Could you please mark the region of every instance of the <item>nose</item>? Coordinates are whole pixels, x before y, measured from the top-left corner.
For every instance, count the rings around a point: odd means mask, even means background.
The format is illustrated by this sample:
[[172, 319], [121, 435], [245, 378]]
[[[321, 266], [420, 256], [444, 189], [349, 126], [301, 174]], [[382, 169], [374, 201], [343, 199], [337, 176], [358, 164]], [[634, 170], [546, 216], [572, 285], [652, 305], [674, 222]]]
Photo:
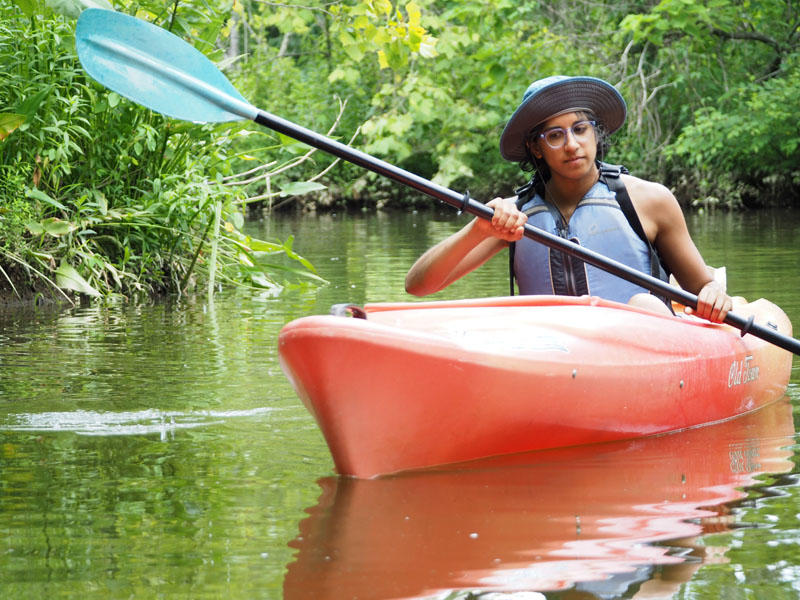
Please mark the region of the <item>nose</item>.
[[574, 133], [571, 128], [567, 128], [565, 134], [565, 138], [564, 147], [575, 147], [579, 146], [578, 141]]

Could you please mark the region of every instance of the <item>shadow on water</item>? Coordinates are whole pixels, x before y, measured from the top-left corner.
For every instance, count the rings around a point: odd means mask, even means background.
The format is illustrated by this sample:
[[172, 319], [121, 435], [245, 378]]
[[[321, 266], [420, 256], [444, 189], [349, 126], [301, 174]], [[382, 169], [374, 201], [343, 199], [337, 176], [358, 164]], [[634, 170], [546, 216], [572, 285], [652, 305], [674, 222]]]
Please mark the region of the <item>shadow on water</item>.
[[440, 469], [370, 480], [328, 477], [319, 481], [323, 493], [299, 527], [299, 534], [289, 545], [298, 550], [284, 581], [284, 600], [351, 598], [368, 599], [470, 597], [469, 590], [558, 592], [557, 597], [605, 598], [672, 595], [702, 565], [724, 560], [725, 549], [701, 542], [699, 536], [738, 527], [731, 504], [748, 497], [742, 487], [757, 485], [762, 475], [791, 472], [794, 427], [790, 402], [785, 398], [753, 414], [723, 423], [665, 436], [588, 447], [549, 451], [476, 462], [459, 469]]

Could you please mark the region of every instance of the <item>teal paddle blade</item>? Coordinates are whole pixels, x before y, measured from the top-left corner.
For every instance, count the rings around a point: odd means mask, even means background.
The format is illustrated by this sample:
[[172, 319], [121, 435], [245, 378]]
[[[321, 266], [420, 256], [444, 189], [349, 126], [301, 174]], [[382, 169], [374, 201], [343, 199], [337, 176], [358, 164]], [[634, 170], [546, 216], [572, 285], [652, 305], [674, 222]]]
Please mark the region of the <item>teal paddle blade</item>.
[[135, 102], [170, 117], [197, 122], [221, 122], [255, 118], [258, 110], [248, 103], [214, 64], [204, 55], [192, 46], [168, 31], [140, 19], [111, 10], [91, 8], [82, 12], [76, 27], [76, 50], [82, 66], [90, 76], [106, 87]]

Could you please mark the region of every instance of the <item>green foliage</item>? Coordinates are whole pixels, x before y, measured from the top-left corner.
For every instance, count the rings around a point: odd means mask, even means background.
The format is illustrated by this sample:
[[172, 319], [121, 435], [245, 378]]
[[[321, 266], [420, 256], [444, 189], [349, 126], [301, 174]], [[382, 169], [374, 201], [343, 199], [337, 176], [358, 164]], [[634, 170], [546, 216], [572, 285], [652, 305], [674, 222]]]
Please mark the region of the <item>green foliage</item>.
[[[228, 281], [278, 288], [289, 274], [314, 277], [313, 268], [292, 252], [290, 243], [262, 245], [241, 233], [241, 194], [221, 182], [231, 171], [232, 145], [240, 131], [230, 125], [204, 126], [170, 121], [130, 103], [86, 77], [74, 53], [73, 34], [74, 22], [44, 9], [27, 19], [14, 7], [1, 0], [0, 62], [4, 69], [4, 85], [0, 90], [0, 102], [11, 109], [0, 119], [6, 139], [0, 143], [0, 196], [7, 210], [0, 225], [4, 241], [0, 262], [11, 263], [61, 288], [85, 294], [182, 292], [216, 276]], [[197, 39], [216, 39], [223, 19], [217, 14], [188, 10], [171, 25]], [[294, 256], [295, 266], [284, 267], [272, 277], [264, 257], [277, 254]], [[167, 15], [162, 7], [139, 7], [140, 13]]]
[[[126, 1], [119, 8], [168, 28], [212, 57], [252, 104], [358, 147], [437, 182], [484, 199], [511, 192], [527, 176], [498, 156], [497, 143], [503, 127], [530, 81], [553, 74], [588, 74], [611, 80], [628, 100], [629, 116], [607, 159], [626, 164], [638, 175], [665, 182], [687, 200], [715, 198], [729, 207], [798, 197], [800, 136], [792, 109], [800, 92], [798, 16], [791, 0], [627, 1], [598, 3], [588, 0], [544, 2], [424, 0], [394, 3], [384, 0], [308, 1], [298, 5], [249, 1], [229, 3]], [[241, 125], [204, 126], [167, 120], [132, 104], [90, 81], [76, 62], [72, 45], [72, 21], [64, 17], [100, 0], [0, 0], [0, 55], [4, 84], [0, 91], [0, 173], [4, 205], [14, 211], [2, 213], [5, 259], [51, 279], [63, 263], [73, 266], [92, 289], [121, 292], [182, 290], [199, 282], [244, 280], [258, 285], [279, 285], [286, 270], [306, 271], [288, 243], [263, 246], [240, 233], [245, 210], [261, 203], [269, 209], [290, 203], [309, 208], [349, 203], [366, 207], [415, 203], [420, 199], [383, 178], [310, 149], [282, 135]]]
[[[329, 8], [332, 16], [332, 32], [351, 61], [357, 65], [364, 57], [372, 53], [376, 54], [380, 68], [397, 71], [406, 68], [415, 55], [430, 58], [436, 56], [435, 41], [421, 24], [421, 10], [418, 4], [412, 1], [404, 5], [405, 15], [388, 0], [372, 0], [368, 2], [360, 2], [352, 6], [334, 5]], [[354, 72], [347, 73], [337, 67], [327, 78], [332, 82], [342, 77], [354, 77]]]
[[[754, 94], [770, 99], [774, 80], [790, 99], [797, 81], [790, 75], [797, 56], [798, 16], [790, 0], [737, 1], [664, 0], [660, 2], [519, 2], [495, 0], [479, 3], [419, 0], [413, 5], [366, 2], [291, 5], [249, 5], [240, 13], [253, 32], [251, 50], [239, 65], [257, 65], [245, 77], [252, 101], [318, 130], [325, 130], [334, 119], [334, 94], [349, 102], [339, 128], [347, 135], [361, 127], [356, 143], [367, 151], [452, 187], [467, 187], [478, 197], [510, 192], [526, 176], [500, 159], [496, 141], [530, 81], [553, 74], [590, 74], [613, 82], [628, 100], [629, 118], [625, 128], [616, 135], [609, 160], [627, 163], [636, 173], [683, 189], [690, 197], [703, 181], [725, 182], [725, 189], [747, 187], [763, 176], [752, 165], [771, 164], [772, 156], [743, 136], [738, 137], [738, 158], [732, 160], [733, 144], [726, 144], [729, 157], [722, 161], [703, 147], [703, 159], [689, 158], [685, 150], [693, 127], [702, 127], [705, 114], [729, 115], [741, 128], [765, 115], [763, 127], [772, 128], [773, 118], [762, 112], [746, 114], [756, 106], [749, 98]], [[343, 165], [328, 176], [342, 193], [381, 199], [391, 195], [407, 196], [376, 176]], [[771, 178], [771, 192], [785, 195], [797, 186], [795, 175], [783, 168], [792, 160], [793, 132], [788, 132], [780, 163], [781, 192]], [[308, 205], [316, 197], [301, 199]]]
[[622, 21], [617, 41], [640, 54], [635, 77], [631, 77], [633, 97], [646, 99], [632, 114], [641, 134], [630, 148], [659, 158], [648, 167], [651, 172], [674, 183], [687, 198], [699, 200], [714, 197], [731, 206], [771, 202], [784, 203], [797, 193], [800, 182], [797, 166], [800, 130], [787, 124], [797, 120], [793, 109], [800, 91], [798, 37], [799, 16], [789, 0], [772, 0], [743, 3], [727, 0], [704, 3], [683, 0], [663, 0], [646, 13], [628, 15]]
[[[24, 245], [24, 240], [27, 224], [36, 216], [31, 201], [24, 198], [13, 198], [0, 207], [0, 252], [19, 252]], [[0, 197], [5, 197], [5, 191], [14, 184], [0, 181]]]
[[721, 168], [754, 176], [764, 176], [777, 173], [800, 175], [797, 169], [800, 164], [800, 130], [791, 124], [796, 121], [797, 94], [800, 89], [800, 63], [793, 67], [786, 77], [771, 79], [762, 83], [744, 83], [722, 99], [719, 105], [700, 109], [694, 114], [694, 122], [683, 129], [670, 149], [673, 154], [681, 157], [689, 164], [701, 169]]

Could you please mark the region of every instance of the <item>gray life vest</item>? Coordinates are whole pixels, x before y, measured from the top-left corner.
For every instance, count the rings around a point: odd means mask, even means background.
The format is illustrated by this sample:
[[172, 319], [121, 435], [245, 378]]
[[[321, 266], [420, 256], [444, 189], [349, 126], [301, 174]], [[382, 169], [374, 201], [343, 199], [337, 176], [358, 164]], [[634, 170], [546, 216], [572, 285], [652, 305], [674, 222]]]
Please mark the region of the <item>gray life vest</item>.
[[[542, 198], [542, 189], [535, 180], [518, 191], [518, 207], [527, 214], [529, 224], [574, 242], [633, 268], [668, 282], [668, 274], [646, 236], [619, 175], [627, 170], [622, 167], [600, 163], [600, 179], [580, 201], [568, 223], [557, 208]], [[593, 295], [625, 303], [636, 293], [648, 293], [646, 289], [571, 256], [524, 237], [511, 246], [511, 293], [514, 294], [514, 278], [521, 294]], [[661, 298], [668, 306], [667, 299]]]

